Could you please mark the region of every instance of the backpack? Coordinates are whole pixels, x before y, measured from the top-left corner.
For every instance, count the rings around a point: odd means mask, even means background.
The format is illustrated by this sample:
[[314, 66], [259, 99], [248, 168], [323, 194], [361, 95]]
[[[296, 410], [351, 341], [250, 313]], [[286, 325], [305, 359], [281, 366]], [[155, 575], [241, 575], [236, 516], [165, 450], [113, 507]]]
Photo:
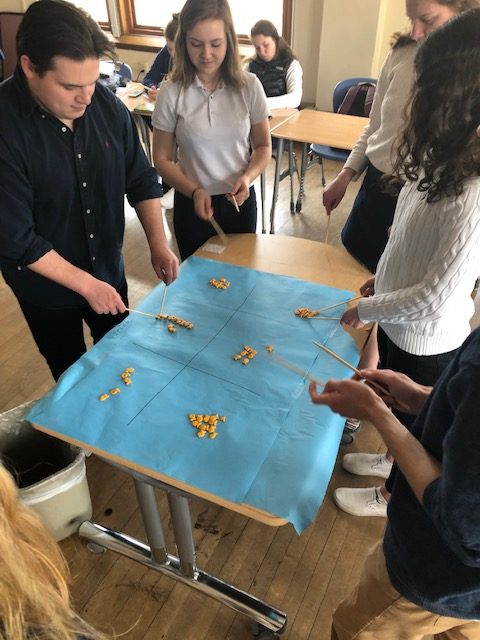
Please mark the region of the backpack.
[[367, 82], [362, 82], [350, 87], [347, 91], [342, 102], [336, 112], [351, 115], [369, 117], [374, 97], [376, 86], [375, 84]]

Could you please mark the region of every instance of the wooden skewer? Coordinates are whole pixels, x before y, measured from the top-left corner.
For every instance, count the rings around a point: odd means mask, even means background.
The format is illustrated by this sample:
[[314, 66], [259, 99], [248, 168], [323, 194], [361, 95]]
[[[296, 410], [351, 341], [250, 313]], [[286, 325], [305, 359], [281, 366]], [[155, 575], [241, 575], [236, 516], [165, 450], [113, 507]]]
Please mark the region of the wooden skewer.
[[355, 297], [335, 304], [324, 307], [318, 310], [316, 310], [318, 314], [319, 313], [320, 313], [327, 310], [341, 306], [350, 302], [352, 302], [360, 299], [364, 297], [365, 296], [359, 295]]
[[322, 320], [341, 320], [341, 317], [320, 316], [319, 316], [313, 316], [306, 319], [317, 320], [315, 319]]
[[328, 214], [327, 219], [328, 217], [327, 222], [325, 236], [324, 243], [327, 244], [328, 242], [329, 231], [331, 219], [331, 214]]
[[228, 243], [228, 239], [226, 235], [221, 227], [215, 218], [212, 216], [210, 219], [210, 221], [217, 234], [220, 238], [221, 242], [226, 246]]
[[132, 313], [134, 313], [157, 319], [158, 319], [156, 315], [154, 314], [143, 312], [139, 310], [128, 308], [126, 308], [126, 310]]
[[159, 313], [162, 314], [163, 312], [166, 296], [167, 290], [167, 286], [165, 283], [165, 287], [163, 293], [160, 309]]
[[[360, 370], [353, 366], [345, 360], [340, 356], [328, 348], [317, 341], [314, 340], [313, 342], [316, 346], [335, 359], [343, 364], [348, 368], [357, 374], [362, 380], [367, 380], [361, 374]], [[386, 393], [391, 395], [389, 391], [383, 386], [376, 382], [367, 379], [368, 384], [376, 388], [384, 394]]]
[[268, 357], [275, 361], [276, 363], [306, 379], [324, 388], [325, 383], [299, 367], [293, 363], [286, 359], [274, 353], [270, 353]]
[[232, 201], [237, 212], [238, 213], [240, 213], [240, 210], [238, 204], [234, 195], [232, 194], [231, 193]]

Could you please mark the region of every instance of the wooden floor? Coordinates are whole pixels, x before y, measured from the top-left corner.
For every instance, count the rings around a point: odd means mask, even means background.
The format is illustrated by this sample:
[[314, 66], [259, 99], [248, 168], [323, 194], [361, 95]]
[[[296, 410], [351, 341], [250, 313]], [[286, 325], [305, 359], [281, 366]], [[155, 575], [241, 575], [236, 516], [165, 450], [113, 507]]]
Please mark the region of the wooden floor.
[[[292, 640], [323, 640], [329, 638], [331, 611], [355, 582], [367, 549], [382, 535], [385, 520], [377, 518], [354, 518], [334, 508], [330, 495], [337, 486], [368, 486], [371, 479], [354, 477], [341, 470], [338, 460], [326, 498], [314, 523], [299, 537], [290, 525], [275, 529], [204, 502], [195, 500], [191, 506], [199, 567], [263, 599], [288, 613], [288, 628], [282, 637]], [[78, 537], [73, 536], [60, 544], [70, 563], [74, 580], [72, 590], [76, 608], [91, 624], [104, 631], [113, 632], [128, 640], [239, 640], [251, 637], [247, 619], [183, 585], [111, 552], [96, 555], [87, 550]], [[11, 293], [2, 281], [0, 285], [0, 310], [3, 330], [0, 336], [0, 358], [3, 379], [0, 388], [0, 412], [39, 397], [53, 385], [49, 371], [38, 354]], [[129, 477], [91, 456], [87, 461], [87, 473], [96, 521], [144, 539], [132, 483]], [[288, 180], [281, 183], [276, 232], [324, 241], [326, 228], [326, 217], [321, 206], [320, 171], [317, 165], [307, 173], [306, 197], [302, 214], [290, 216]], [[144, 238], [136, 218], [128, 214], [125, 254], [132, 307], [155, 283]], [[383, 445], [370, 425], [364, 425], [354, 444], [347, 451], [380, 451]], [[332, 219], [329, 231], [329, 243], [339, 244], [339, 234], [357, 187], [353, 188]], [[161, 512], [167, 513], [163, 493], [157, 492]], [[171, 541], [170, 522], [166, 518], [164, 526], [167, 537]], [[327, 175], [333, 175], [339, 166], [327, 165]], [[268, 174], [269, 181], [273, 174], [273, 162]]]

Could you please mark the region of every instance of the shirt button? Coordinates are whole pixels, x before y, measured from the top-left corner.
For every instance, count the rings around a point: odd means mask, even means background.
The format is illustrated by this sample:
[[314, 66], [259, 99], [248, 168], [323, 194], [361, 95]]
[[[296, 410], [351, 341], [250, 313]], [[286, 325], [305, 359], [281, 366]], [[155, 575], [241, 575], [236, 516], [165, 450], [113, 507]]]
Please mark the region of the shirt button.
[[91, 210], [89, 209], [87, 209], [86, 212], [88, 214], [90, 214]]
[[82, 154], [80, 153], [78, 153], [77, 156], [80, 160], [82, 158]]
[[89, 236], [92, 240], [94, 238], [94, 234], [90, 234]]
[[92, 261], [95, 261], [96, 259], [96, 257], [94, 256], [92, 256]]
[[61, 128], [62, 133], [63, 132], [66, 132], [67, 130], [67, 126], [66, 128], [65, 126]]
[[83, 182], [82, 185], [84, 188], [87, 186], [87, 182]]
[[22, 267], [21, 266], [17, 266], [17, 270], [20, 271], [22, 270]]
[[44, 115], [43, 113], [41, 116], [42, 119], [45, 119], [46, 117], [45, 113]]

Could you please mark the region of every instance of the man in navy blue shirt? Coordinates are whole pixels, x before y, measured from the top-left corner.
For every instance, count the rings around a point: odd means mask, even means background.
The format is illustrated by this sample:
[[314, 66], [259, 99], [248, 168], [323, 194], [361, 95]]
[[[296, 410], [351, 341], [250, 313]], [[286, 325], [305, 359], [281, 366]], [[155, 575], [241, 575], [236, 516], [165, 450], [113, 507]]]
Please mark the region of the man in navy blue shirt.
[[[362, 370], [363, 376], [384, 386], [388, 392], [382, 399], [366, 384], [353, 380], [328, 382], [320, 395], [312, 384], [310, 394], [315, 403], [328, 405], [335, 412], [368, 420], [376, 427], [396, 460], [388, 482], [391, 493], [387, 514], [388, 521], [383, 543], [377, 544], [367, 557], [359, 583], [350, 596], [341, 603], [334, 614], [332, 638], [342, 640], [356, 638], [364, 640], [418, 639], [432, 635], [448, 639], [471, 640], [480, 638], [480, 329], [477, 329], [464, 343], [433, 389], [416, 384], [405, 375], [386, 370]], [[411, 432], [399, 422], [390, 410], [389, 405], [417, 416]]]
[[88, 323], [94, 342], [126, 316], [127, 290], [122, 253], [124, 229], [124, 196], [135, 209], [146, 234], [154, 270], [167, 285], [178, 276], [178, 260], [168, 247], [160, 207], [161, 186], [141, 147], [135, 127], [128, 111], [112, 92], [98, 83], [100, 57], [113, 54], [113, 46], [98, 26], [85, 12], [62, 0], [43, 0], [28, 7], [17, 34], [18, 65], [13, 76], [0, 85], [0, 263], [4, 278], [15, 294], [39, 349], [46, 359], [55, 379], [86, 351], [82, 322]]

